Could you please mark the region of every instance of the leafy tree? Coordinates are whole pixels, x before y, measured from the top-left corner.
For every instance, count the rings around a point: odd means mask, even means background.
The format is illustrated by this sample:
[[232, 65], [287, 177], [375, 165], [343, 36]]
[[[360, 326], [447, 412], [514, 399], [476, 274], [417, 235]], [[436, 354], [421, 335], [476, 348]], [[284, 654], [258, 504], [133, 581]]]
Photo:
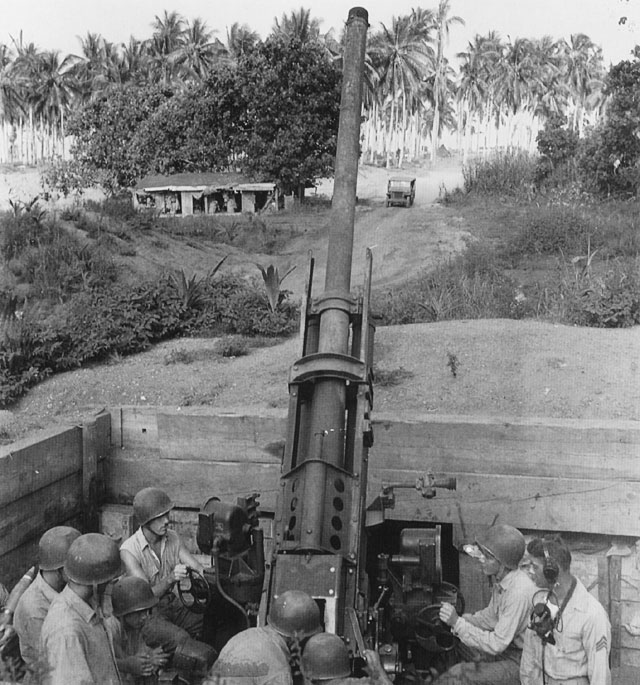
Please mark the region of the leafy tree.
[[560, 164], [566, 163], [573, 158], [576, 152], [578, 144], [578, 137], [575, 131], [567, 129], [567, 118], [561, 114], [554, 114], [547, 119], [544, 129], [539, 132], [536, 138], [538, 150], [542, 156], [549, 160], [553, 168]]
[[103, 174], [103, 184], [109, 191], [115, 191], [119, 187], [131, 186], [139, 176], [145, 172], [144, 161], [140, 159], [139, 151], [132, 143], [141, 124], [146, 121], [173, 93], [158, 86], [141, 88], [131, 84], [121, 87], [112, 87], [106, 90], [74, 112], [69, 121], [69, 133], [75, 137], [72, 153], [75, 159], [87, 168], [91, 174]]
[[640, 161], [640, 49], [636, 48], [633, 60], [621, 62], [610, 69], [605, 82], [605, 94], [610, 96], [605, 121], [587, 136], [581, 150], [579, 165], [582, 180], [587, 187], [601, 194], [626, 195], [636, 195], [640, 184], [640, 175], [638, 168]]
[[239, 62], [237, 76], [245, 103], [243, 148], [246, 155], [241, 161], [246, 171], [258, 177], [278, 179], [285, 191], [295, 190], [303, 197], [305, 183], [333, 173], [339, 114], [341, 75], [319, 42], [307, 41], [303, 42], [295, 38], [284, 39], [273, 36], [244, 56]]
[[141, 168], [163, 174], [186, 172], [225, 170], [229, 168], [242, 138], [242, 120], [246, 109], [234, 72], [225, 66], [214, 69], [203, 86], [193, 87], [167, 100], [145, 121], [141, 122], [133, 143], [133, 153], [139, 157]]

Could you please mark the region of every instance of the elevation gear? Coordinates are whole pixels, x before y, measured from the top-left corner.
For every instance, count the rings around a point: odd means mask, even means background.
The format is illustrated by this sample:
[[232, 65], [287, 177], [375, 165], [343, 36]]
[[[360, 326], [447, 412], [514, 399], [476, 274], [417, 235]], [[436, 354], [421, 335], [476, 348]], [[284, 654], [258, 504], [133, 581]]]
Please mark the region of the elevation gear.
[[79, 536], [70, 546], [64, 565], [64, 570], [68, 579], [80, 585], [97, 585], [109, 582], [121, 574], [121, 563], [118, 545], [114, 540], [102, 534], [94, 533]]
[[56, 526], [46, 531], [39, 540], [38, 551], [39, 569], [43, 571], [52, 571], [60, 569], [64, 566], [66, 556], [71, 544], [82, 534], [73, 527], [65, 526]]
[[120, 579], [113, 587], [112, 594], [112, 602], [113, 614], [118, 617], [146, 609], [150, 609], [158, 604], [158, 598], [154, 595], [149, 582], [141, 578], [133, 576], [129, 576]]
[[173, 509], [174, 505], [170, 498], [163, 490], [153, 487], [149, 487], [141, 490], [135, 495], [133, 502], [133, 511], [137, 522], [139, 526], [143, 526], [152, 520], [167, 513]]
[[301, 659], [301, 670], [307, 680], [326, 680], [349, 677], [351, 672], [348, 648], [339, 636], [329, 633], [320, 633], [311, 637], [305, 646]]
[[524, 554], [525, 548], [525, 539], [521, 532], [512, 526], [505, 524], [496, 524], [488, 529], [476, 538], [476, 542], [480, 548], [486, 550], [506, 567], [510, 569], [516, 569]]
[[273, 600], [266, 622], [273, 627], [276, 631], [285, 636], [301, 639], [322, 632], [319, 607], [312, 597], [303, 591], [289, 590], [284, 592]]

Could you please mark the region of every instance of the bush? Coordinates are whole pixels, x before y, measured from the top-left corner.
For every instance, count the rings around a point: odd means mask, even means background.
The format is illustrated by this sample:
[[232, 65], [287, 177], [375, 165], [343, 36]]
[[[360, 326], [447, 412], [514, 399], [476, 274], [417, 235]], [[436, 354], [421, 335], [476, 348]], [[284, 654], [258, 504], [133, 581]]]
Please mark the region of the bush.
[[228, 336], [220, 340], [218, 345], [218, 349], [222, 357], [229, 358], [244, 356], [249, 355], [249, 348], [247, 342], [240, 338]]
[[486, 250], [471, 248], [467, 253], [439, 266], [432, 272], [427, 272], [399, 287], [382, 294], [378, 292], [372, 295], [372, 308], [385, 325], [473, 318], [520, 318], [525, 313], [519, 303], [515, 286], [509, 278], [504, 275], [497, 260]]
[[479, 159], [463, 166], [463, 175], [465, 191], [491, 195], [530, 196], [534, 185], [536, 169], [536, 160], [526, 152], [520, 151], [497, 153], [485, 160]]
[[[265, 296], [255, 283], [248, 283], [232, 276], [215, 280], [205, 279], [205, 290], [201, 298], [184, 300], [184, 294], [178, 288], [176, 279], [166, 278], [141, 284], [133, 289], [119, 285], [104, 289], [88, 289], [76, 295], [67, 305], [55, 326], [26, 319], [11, 337], [0, 342], [0, 408], [8, 406], [21, 396], [27, 389], [53, 373], [81, 366], [87, 363], [107, 359], [114, 355], [126, 355], [147, 349], [154, 343], [170, 337], [212, 329], [219, 333], [270, 336], [287, 335], [297, 328], [297, 306], [288, 301], [286, 292], [277, 310], [271, 312]], [[227, 353], [238, 356], [243, 353], [244, 345], [236, 342], [225, 347]]]
[[636, 259], [628, 262], [615, 261], [600, 275], [589, 273], [577, 282], [577, 286], [572, 294], [570, 313], [575, 324], [601, 328], [617, 328], [630, 327], [640, 323], [640, 261]]
[[575, 157], [579, 142], [578, 133], [567, 128], [567, 118], [562, 114], [552, 114], [545, 123], [544, 129], [538, 132], [536, 139], [538, 150], [541, 156], [536, 165], [536, 172], [535, 176], [537, 186], [544, 184], [554, 186], [561, 186], [568, 180], [574, 177], [573, 169]]
[[46, 239], [51, 230], [51, 224], [43, 222], [44, 212], [38, 207], [37, 198], [29, 203], [19, 203], [12, 204], [13, 212], [6, 212], [0, 215], [0, 228], [3, 235], [2, 254], [6, 262], [19, 257], [28, 246], [37, 246], [40, 240]]
[[507, 244], [506, 251], [510, 256], [551, 255], [562, 253], [566, 255], [577, 254], [584, 254], [589, 243], [596, 249], [596, 227], [580, 210], [569, 207], [557, 207], [532, 208], [524, 220], [524, 224]]

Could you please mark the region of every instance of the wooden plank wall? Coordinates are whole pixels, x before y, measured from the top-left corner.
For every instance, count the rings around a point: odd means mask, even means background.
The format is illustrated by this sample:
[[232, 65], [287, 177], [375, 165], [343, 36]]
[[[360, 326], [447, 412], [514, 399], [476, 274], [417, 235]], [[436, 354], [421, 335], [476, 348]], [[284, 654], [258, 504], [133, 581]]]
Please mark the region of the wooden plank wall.
[[[377, 416], [374, 420], [374, 445], [370, 452], [368, 502], [375, 500], [383, 483], [412, 483], [428, 470], [458, 479], [456, 491], [439, 491], [434, 499], [423, 499], [414, 489], [396, 489], [396, 506], [384, 513], [391, 519], [449, 522], [460, 525], [489, 525], [499, 519], [525, 529], [580, 532], [628, 536], [637, 536], [640, 505], [640, 425], [636, 422], [610, 421], [531, 420], [505, 421], [468, 417], [424, 416], [403, 420], [393, 416]], [[113, 448], [107, 478], [108, 500], [128, 504], [137, 490], [151, 484], [168, 489], [179, 506], [197, 507], [212, 494], [226, 499], [259, 490], [263, 509], [274, 510], [287, 415], [276, 409], [258, 415], [246, 416], [204, 409], [193, 410], [147, 407], [125, 407], [111, 410]]]
[[[635, 538], [639, 534], [640, 490], [640, 426], [637, 422], [536, 419], [505, 420], [455, 416], [416, 416], [378, 415], [374, 417], [374, 445], [370, 452], [368, 504], [373, 505], [383, 483], [405, 483], [411, 486], [426, 470], [457, 479], [456, 491], [439, 491], [434, 499], [423, 499], [415, 489], [395, 489], [395, 507], [384, 512], [387, 519], [451, 523], [464, 536], [478, 526], [487, 526], [499, 520], [530, 531], [559, 531]], [[221, 413], [217, 410], [144, 407], [112, 408], [112, 449], [106, 476], [107, 502], [130, 503], [137, 490], [150, 484], [167, 489], [178, 506], [195, 511], [211, 495], [228, 501], [256, 490], [261, 493], [261, 509], [273, 512], [279, 485], [280, 463], [286, 426], [286, 411], [270, 410], [254, 416]], [[623, 558], [622, 574], [616, 574], [621, 560], [615, 556], [592, 558], [602, 571], [592, 569], [595, 580], [582, 573], [615, 619], [616, 658], [623, 663], [640, 665], [640, 639], [622, 627], [636, 620], [640, 627], [640, 554], [635, 549], [631, 559]], [[370, 511], [370, 524], [376, 520], [380, 512]]]
[[[104, 491], [104, 466], [110, 444], [110, 414], [103, 414], [83, 427], [78, 426], [43, 432], [31, 438], [0, 448], [0, 581], [11, 587], [37, 559], [37, 544], [40, 537], [47, 529], [57, 525], [72, 525], [85, 532], [97, 529], [97, 516], [94, 516], [92, 527], [87, 527], [85, 503], [91, 503], [91, 510], [97, 514], [100, 492]], [[83, 477], [87, 479], [87, 495], [83, 497]], [[88, 483], [92, 483], [91, 498], [88, 497]], [[87, 462], [92, 470], [88, 474]]]

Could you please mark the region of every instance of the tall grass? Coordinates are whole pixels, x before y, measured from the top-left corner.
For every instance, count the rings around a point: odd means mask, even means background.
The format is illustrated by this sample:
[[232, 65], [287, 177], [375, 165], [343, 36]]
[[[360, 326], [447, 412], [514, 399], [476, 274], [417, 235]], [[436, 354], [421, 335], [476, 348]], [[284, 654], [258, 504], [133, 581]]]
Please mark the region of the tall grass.
[[514, 151], [510, 152], [499, 152], [485, 159], [476, 159], [463, 166], [464, 187], [467, 192], [489, 195], [532, 195], [534, 188], [537, 158], [523, 151]]

